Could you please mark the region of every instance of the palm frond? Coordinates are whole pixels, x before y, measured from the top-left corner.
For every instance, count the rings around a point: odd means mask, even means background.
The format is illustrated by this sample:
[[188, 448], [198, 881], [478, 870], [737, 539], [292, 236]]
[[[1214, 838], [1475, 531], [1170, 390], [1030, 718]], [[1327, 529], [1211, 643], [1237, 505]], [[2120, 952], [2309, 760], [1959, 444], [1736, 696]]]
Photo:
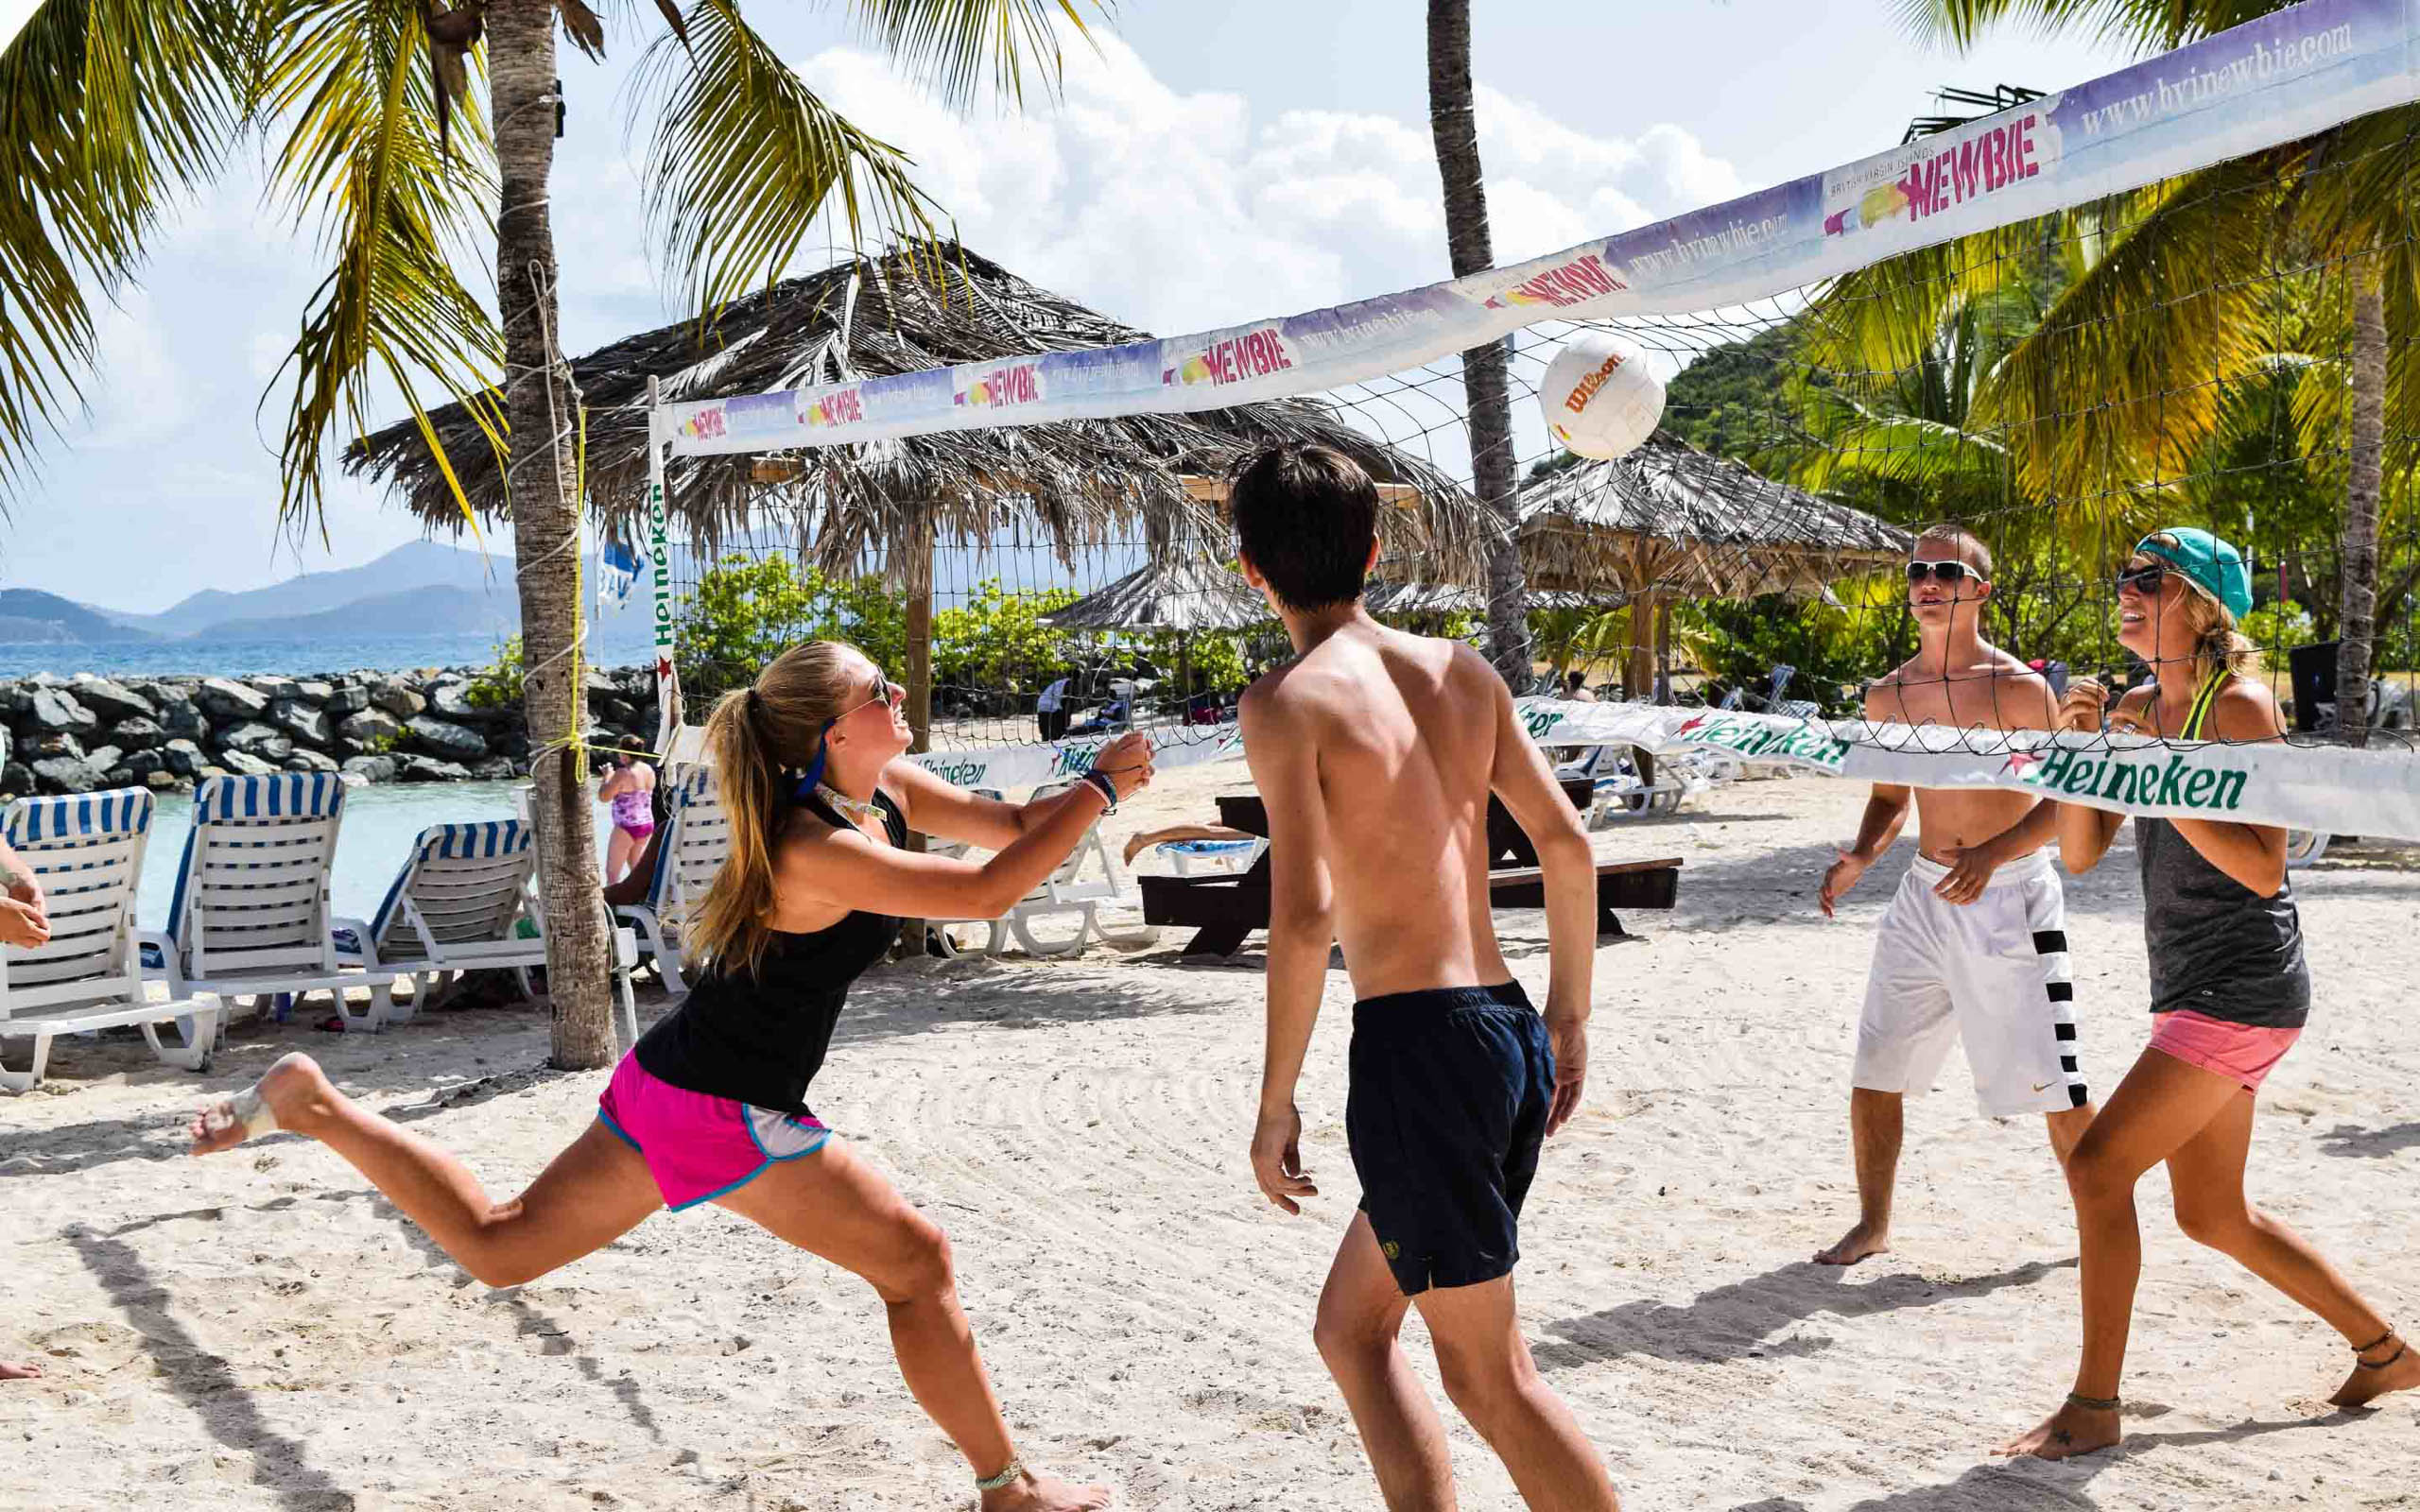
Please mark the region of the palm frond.
[[910, 161], [903, 152], [861, 130], [822, 101], [741, 16], [735, 0], [702, 0], [688, 13], [685, 42], [666, 37], [652, 46], [641, 65], [637, 92], [656, 100], [656, 125], [644, 184], [645, 204], [663, 266], [706, 318], [752, 287], [769, 287], [805, 246], [835, 200], [851, 244], [932, 230], [928, 202], [909, 176]]
[[2012, 24], [2044, 36], [2084, 32], [2102, 44], [2114, 44], [2137, 53], [2169, 50], [2196, 39], [2283, 9], [2273, 0], [1895, 0], [1902, 27], [1920, 40], [1947, 43], [1962, 50], [1973, 47], [1996, 26]]
[[1081, 36], [1088, 34], [1082, 8], [1074, 0], [852, 0], [851, 9], [897, 63], [931, 81], [945, 100], [961, 104], [973, 98], [987, 77], [1003, 99], [1020, 103], [1028, 58], [1042, 60], [1055, 88], [1063, 57], [1051, 21], [1063, 15]]
[[42, 433], [55, 428], [60, 408], [81, 400], [79, 378], [95, 360], [95, 325], [87, 287], [107, 291], [131, 275], [140, 264], [144, 242], [176, 195], [209, 179], [219, 167], [242, 115], [240, 29], [207, 0], [44, 0], [0, 55], [0, 501], [21, 481]]
[[286, 129], [274, 166], [274, 190], [301, 217], [317, 215], [334, 265], [313, 296], [277, 379], [292, 372], [295, 387], [280, 454], [283, 512], [290, 519], [316, 519], [323, 498], [322, 462], [334, 431], [366, 432], [373, 386], [391, 383], [416, 415], [424, 411], [418, 388], [429, 379], [464, 397], [490, 446], [502, 450], [502, 413], [488, 389], [501, 363], [501, 339], [492, 318], [456, 272], [490, 227], [494, 186], [484, 123], [469, 95], [454, 104], [472, 152], [451, 154], [441, 140], [436, 77], [422, 64], [429, 40], [418, 0], [291, 0], [281, 17], [262, 108]]

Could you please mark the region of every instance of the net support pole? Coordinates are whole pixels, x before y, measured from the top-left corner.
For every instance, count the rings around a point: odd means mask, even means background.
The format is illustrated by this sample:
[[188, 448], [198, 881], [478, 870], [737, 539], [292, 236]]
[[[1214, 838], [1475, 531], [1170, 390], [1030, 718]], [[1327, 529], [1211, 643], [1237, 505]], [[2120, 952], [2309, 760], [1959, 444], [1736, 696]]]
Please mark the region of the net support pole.
[[[932, 628], [935, 525], [932, 504], [921, 502], [910, 510], [899, 550], [905, 604], [905, 644], [908, 718], [911, 729], [910, 752], [923, 753], [930, 748], [932, 692]], [[902, 919], [902, 942], [910, 959], [923, 955], [927, 925], [922, 918]], [[923, 850], [925, 837], [919, 833], [909, 833], [909, 850]]]
[[658, 379], [650, 374], [647, 386], [648, 414], [648, 558], [652, 576], [651, 603], [659, 720], [656, 747], [659, 757], [669, 759], [683, 714], [674, 654], [673, 576], [669, 559], [668, 517], [666, 489], [666, 422]]

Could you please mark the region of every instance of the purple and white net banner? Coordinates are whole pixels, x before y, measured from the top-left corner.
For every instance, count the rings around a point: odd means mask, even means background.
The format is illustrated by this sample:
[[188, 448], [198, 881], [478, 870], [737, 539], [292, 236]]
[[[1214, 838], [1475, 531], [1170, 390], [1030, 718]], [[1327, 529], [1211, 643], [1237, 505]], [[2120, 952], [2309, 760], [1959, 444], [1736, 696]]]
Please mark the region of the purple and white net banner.
[[1922, 247], [2027, 219], [2309, 135], [2343, 121], [2420, 98], [2420, 0], [2309, 0], [2170, 53], [1886, 153], [1508, 268], [1313, 312], [1126, 346], [1034, 355], [780, 392], [663, 406], [654, 435], [679, 456], [793, 449], [943, 431], [1133, 414], [1198, 411], [1325, 390], [1417, 367], [1547, 320], [1691, 314], [1771, 297]]

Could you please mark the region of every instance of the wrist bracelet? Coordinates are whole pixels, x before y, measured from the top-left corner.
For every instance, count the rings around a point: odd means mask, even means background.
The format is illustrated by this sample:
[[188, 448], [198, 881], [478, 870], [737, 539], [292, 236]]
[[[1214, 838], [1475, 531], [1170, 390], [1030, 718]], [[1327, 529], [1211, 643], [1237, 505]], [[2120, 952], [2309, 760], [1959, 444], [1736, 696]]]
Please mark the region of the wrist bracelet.
[[1015, 1483], [1025, 1472], [1020, 1460], [1012, 1456], [1008, 1466], [994, 1476], [977, 1479], [975, 1484], [979, 1492], [988, 1492], [1002, 1489]]
[[1083, 774], [1082, 781], [1093, 786], [1102, 797], [1106, 805], [1105, 813], [1113, 814], [1116, 811], [1118, 800], [1116, 790], [1113, 781], [1096, 768]]

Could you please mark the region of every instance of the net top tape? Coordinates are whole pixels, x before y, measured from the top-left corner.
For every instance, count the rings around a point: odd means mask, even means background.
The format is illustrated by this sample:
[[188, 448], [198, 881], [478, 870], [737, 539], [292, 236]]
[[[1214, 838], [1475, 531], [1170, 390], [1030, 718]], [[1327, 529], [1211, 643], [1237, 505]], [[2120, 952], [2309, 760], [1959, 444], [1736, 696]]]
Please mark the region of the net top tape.
[[1333, 307], [1197, 334], [1075, 352], [1045, 353], [763, 394], [666, 405], [653, 414], [654, 438], [677, 455], [706, 455], [870, 441], [915, 434], [1125, 415], [1205, 410], [1328, 389], [1423, 365], [1543, 321], [1683, 314], [1745, 304], [1936, 243], [2021, 221], [2309, 135], [2343, 121], [2420, 98], [2420, 0], [2309, 0], [2100, 78], [1855, 163], [1503, 269]]

